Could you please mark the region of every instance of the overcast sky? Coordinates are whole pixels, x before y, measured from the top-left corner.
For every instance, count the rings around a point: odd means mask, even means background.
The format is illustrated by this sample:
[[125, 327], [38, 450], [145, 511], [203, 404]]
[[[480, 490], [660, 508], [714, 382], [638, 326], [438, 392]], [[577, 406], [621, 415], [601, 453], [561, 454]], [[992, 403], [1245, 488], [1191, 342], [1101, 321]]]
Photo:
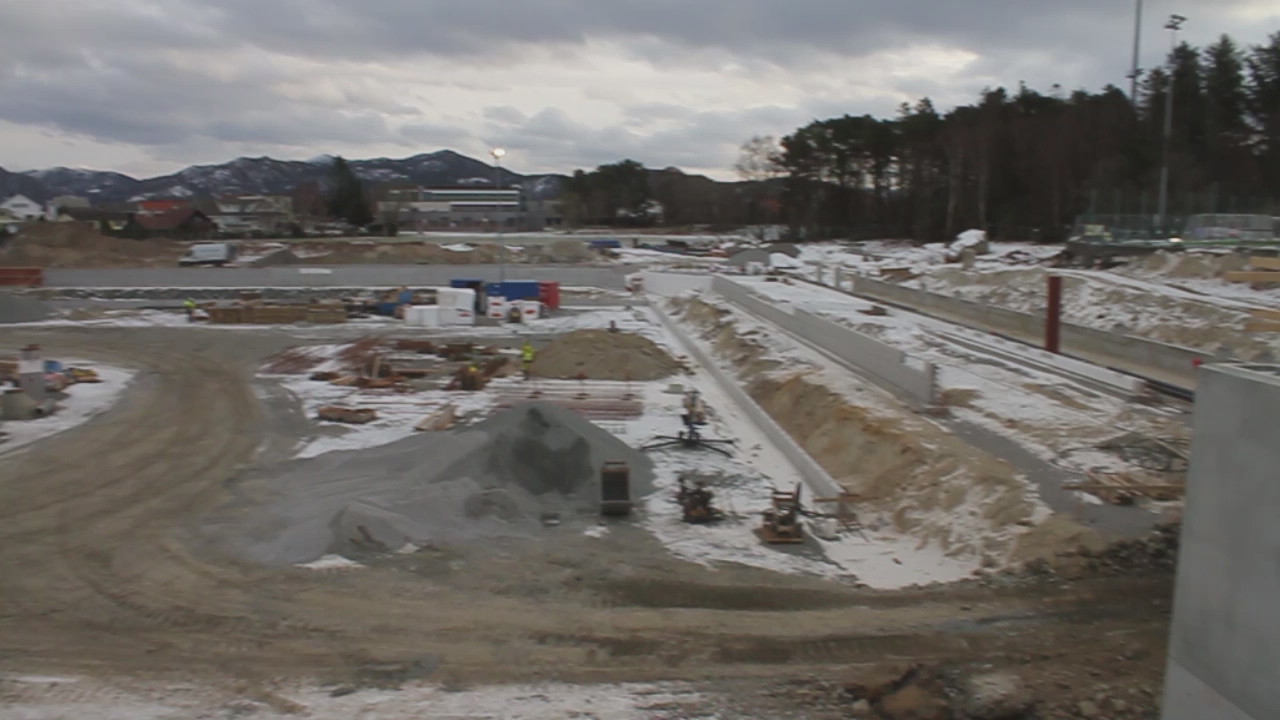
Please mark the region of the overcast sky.
[[[629, 157], [654, 167], [674, 166], [727, 179], [740, 142], [755, 134], [784, 134], [811, 120], [845, 113], [891, 115], [899, 104], [928, 94], [941, 109], [972, 100], [984, 86], [1098, 88], [1109, 82], [1127, 88], [1134, 0], [0, 0], [0, 167], [17, 170], [63, 165], [153, 175], [244, 155], [304, 159], [326, 152], [354, 157], [399, 157], [446, 148], [483, 158], [495, 143], [510, 149], [507, 164], [516, 172], [562, 172]], [[1280, 0], [1146, 0], [1143, 62], [1159, 63], [1169, 45], [1163, 22], [1171, 11], [1190, 16], [1184, 37], [1202, 46], [1224, 32], [1249, 45], [1280, 29]]]

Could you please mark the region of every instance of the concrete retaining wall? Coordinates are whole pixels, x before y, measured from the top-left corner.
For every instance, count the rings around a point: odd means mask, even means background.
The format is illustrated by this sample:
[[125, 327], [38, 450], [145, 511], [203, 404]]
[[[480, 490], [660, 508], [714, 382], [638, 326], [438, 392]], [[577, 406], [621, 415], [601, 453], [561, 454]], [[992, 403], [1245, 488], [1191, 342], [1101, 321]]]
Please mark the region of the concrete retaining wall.
[[712, 289], [712, 276], [704, 273], [699, 274], [687, 273], [659, 272], [646, 271], [641, 273], [644, 292], [666, 297], [676, 296], [691, 291], [703, 292]]
[[721, 276], [716, 276], [712, 283], [712, 290], [726, 299], [742, 308], [775, 324], [785, 327], [789, 327], [795, 323], [794, 309], [789, 303], [778, 301], [766, 301], [738, 283]]
[[837, 497], [842, 489], [829, 474], [765, 411], [752, 399], [733, 377], [725, 371], [659, 307], [655, 305], [652, 309], [664, 326], [684, 347], [687, 353], [705, 367], [719, 387], [741, 408], [768, 439], [775, 444], [801, 475], [810, 492], [817, 497]]
[[936, 368], [931, 362], [909, 356], [904, 352], [856, 331], [802, 310], [797, 310], [792, 330], [810, 342], [860, 368], [884, 387], [902, 396], [917, 407], [929, 407], [935, 400]]
[[860, 332], [792, 306], [788, 303], [762, 299], [746, 288], [724, 277], [716, 277], [712, 284], [713, 289], [732, 303], [777, 325], [836, 356], [863, 371], [878, 384], [918, 407], [926, 407], [933, 404], [935, 396], [935, 368], [931, 362], [908, 356], [904, 352]]
[[[961, 299], [900, 286], [863, 277], [857, 277], [853, 280], [855, 293], [917, 308], [923, 311], [953, 316], [996, 331], [1039, 337], [1044, 335], [1044, 317], [1032, 314], [1012, 311]], [[1064, 353], [1079, 352], [1103, 355], [1189, 377], [1194, 375], [1194, 361], [1201, 359], [1208, 361], [1227, 359], [1191, 349], [1063, 322], [1061, 329], [1061, 344]]]
[[1280, 717], [1280, 624], [1276, 620], [1280, 591], [1280, 470], [1280, 366], [1212, 366], [1203, 367], [1198, 375], [1193, 440], [1179, 556], [1162, 718], [1168, 720], [1269, 720]]

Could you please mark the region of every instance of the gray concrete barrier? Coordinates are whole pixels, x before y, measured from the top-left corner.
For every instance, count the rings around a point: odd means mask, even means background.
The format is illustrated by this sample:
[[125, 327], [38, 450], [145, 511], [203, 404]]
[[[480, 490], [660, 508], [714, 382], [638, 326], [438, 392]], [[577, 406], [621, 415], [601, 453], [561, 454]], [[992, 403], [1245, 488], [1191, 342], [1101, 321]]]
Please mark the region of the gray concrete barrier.
[[909, 356], [904, 352], [868, 336], [803, 310], [796, 310], [795, 323], [790, 329], [805, 339], [863, 370], [883, 387], [902, 396], [917, 408], [929, 407], [935, 403], [936, 367], [929, 361]]
[[[1044, 334], [1044, 318], [1038, 315], [1007, 310], [948, 296], [900, 286], [858, 276], [854, 281], [854, 293], [864, 296], [902, 304], [928, 313], [933, 312], [958, 318], [995, 331], [1038, 337]], [[1078, 352], [1106, 356], [1192, 378], [1196, 361], [1231, 360], [1226, 357], [1142, 338], [1105, 331], [1064, 322], [1060, 332], [1063, 353]]]
[[688, 354], [701, 364], [716, 383], [745, 413], [758, 428], [783, 454], [799, 472], [806, 485], [816, 497], [837, 497], [842, 489], [825, 469], [819, 464], [762, 408], [751, 398], [735, 379], [717, 365], [714, 359], [686, 334], [684, 330], [668, 316], [658, 304], [653, 304], [652, 309], [663, 325], [680, 343]]
[[899, 349], [852, 329], [795, 307], [788, 303], [760, 298], [749, 289], [725, 277], [716, 277], [711, 286], [716, 292], [741, 308], [771, 322], [863, 371], [880, 386], [902, 397], [916, 407], [932, 406], [935, 399], [936, 369], [931, 362], [909, 356]]
[[705, 273], [684, 273], [643, 271], [641, 275], [644, 292], [665, 297], [677, 296], [690, 291], [706, 291], [712, 288], [712, 275]]
[[712, 283], [712, 290], [726, 299], [744, 309], [775, 324], [786, 327], [794, 323], [794, 308], [789, 303], [762, 299], [747, 288], [725, 277], [717, 276]]

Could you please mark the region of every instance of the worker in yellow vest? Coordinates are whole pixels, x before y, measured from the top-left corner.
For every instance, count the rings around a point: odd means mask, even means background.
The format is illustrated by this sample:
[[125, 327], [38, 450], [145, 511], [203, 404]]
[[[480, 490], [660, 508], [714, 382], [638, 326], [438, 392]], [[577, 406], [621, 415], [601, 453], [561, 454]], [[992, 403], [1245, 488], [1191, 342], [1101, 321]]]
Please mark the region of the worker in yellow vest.
[[197, 304], [192, 298], [188, 298], [184, 303], [185, 311], [189, 322], [194, 322]]
[[531, 378], [531, 367], [534, 361], [535, 355], [534, 347], [527, 341], [523, 345], [521, 352], [524, 379], [527, 380]]

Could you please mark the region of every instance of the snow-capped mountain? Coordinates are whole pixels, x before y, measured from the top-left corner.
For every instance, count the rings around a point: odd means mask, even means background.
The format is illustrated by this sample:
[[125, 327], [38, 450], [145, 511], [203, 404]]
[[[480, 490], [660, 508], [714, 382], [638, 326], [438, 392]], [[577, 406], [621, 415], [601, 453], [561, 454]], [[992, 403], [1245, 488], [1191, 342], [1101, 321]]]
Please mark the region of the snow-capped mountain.
[[[213, 196], [229, 193], [288, 193], [300, 186], [311, 184], [325, 185], [332, 166], [332, 156], [322, 155], [307, 161], [282, 161], [267, 157], [253, 158], [242, 157], [224, 164], [192, 166], [173, 174], [139, 180], [119, 173], [67, 168], [62, 167], [9, 174], [0, 167], [0, 198], [21, 193], [40, 203], [58, 195], [76, 195], [98, 203], [122, 202], [166, 197]], [[352, 170], [368, 184], [403, 183], [440, 186], [467, 184], [477, 186], [488, 183], [500, 172], [503, 185], [520, 184], [533, 198], [544, 199], [558, 196], [563, 175], [520, 175], [504, 168], [496, 171], [491, 164], [447, 150], [400, 159], [380, 158], [348, 161]]]

